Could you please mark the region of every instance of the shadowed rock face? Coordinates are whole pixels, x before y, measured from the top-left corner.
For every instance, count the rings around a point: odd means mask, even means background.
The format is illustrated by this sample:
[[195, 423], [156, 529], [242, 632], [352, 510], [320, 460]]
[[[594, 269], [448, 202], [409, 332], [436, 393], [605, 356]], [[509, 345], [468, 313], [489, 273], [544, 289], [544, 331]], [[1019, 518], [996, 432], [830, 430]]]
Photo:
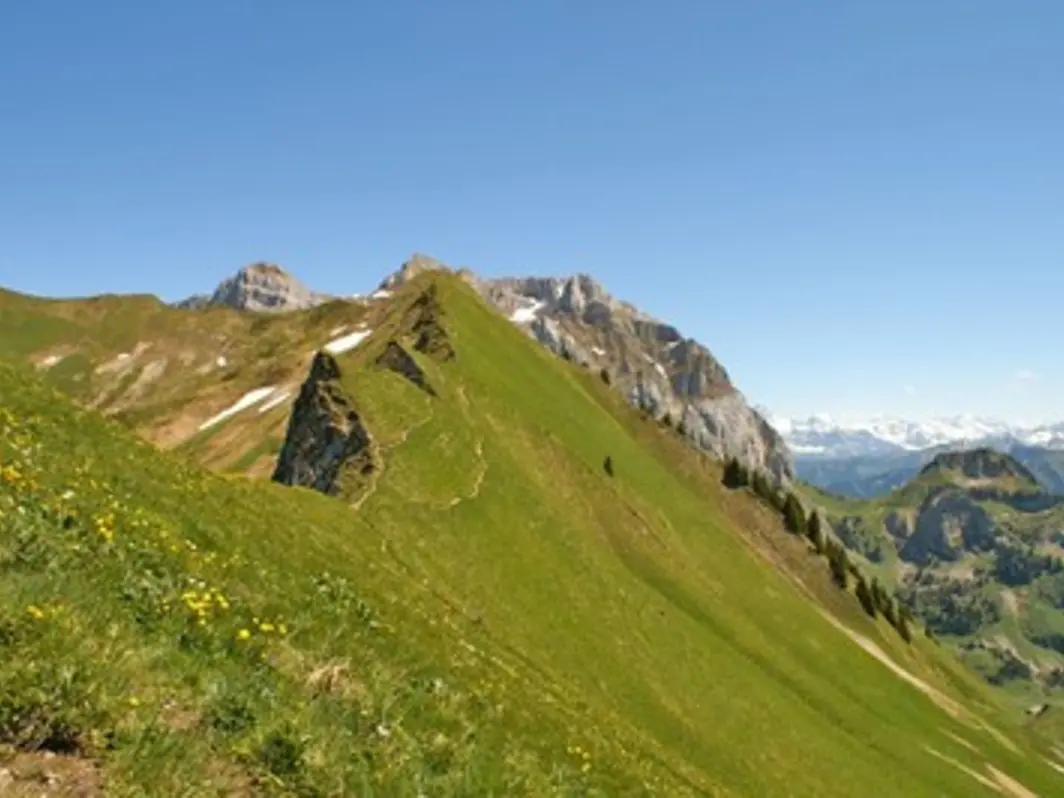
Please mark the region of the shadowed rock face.
[[386, 345], [384, 351], [376, 360], [376, 365], [394, 372], [400, 375], [431, 396], [437, 396], [436, 391], [428, 381], [426, 375], [416, 361], [402, 345], [395, 341], [389, 341]]
[[925, 565], [933, 560], [952, 561], [959, 559], [966, 550], [977, 550], [992, 547], [995, 533], [993, 521], [984, 509], [965, 493], [955, 490], [944, 490], [928, 498], [918, 512], [913, 531], [901, 548], [899, 554], [904, 561]]
[[340, 384], [340, 370], [335, 358], [321, 351], [316, 356], [291, 413], [285, 438], [272, 479], [282, 484], [308, 487], [329, 495], [357, 494], [378, 466], [372, 450], [372, 438], [352, 400]]

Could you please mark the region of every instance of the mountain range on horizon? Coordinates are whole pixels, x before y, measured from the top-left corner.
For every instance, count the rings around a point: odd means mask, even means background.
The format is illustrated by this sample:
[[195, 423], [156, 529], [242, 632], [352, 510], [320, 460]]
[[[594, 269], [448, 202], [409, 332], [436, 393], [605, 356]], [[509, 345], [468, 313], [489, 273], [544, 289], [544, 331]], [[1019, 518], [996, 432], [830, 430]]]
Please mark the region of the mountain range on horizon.
[[966, 414], [920, 421], [890, 416], [877, 416], [862, 420], [838, 420], [827, 414], [819, 414], [801, 419], [773, 415], [769, 411], [769, 420], [785, 439], [792, 452], [797, 456], [843, 457], [920, 451], [937, 447], [955, 445], [967, 447], [1016, 443], [1052, 449], [1064, 449], [1064, 422], [1024, 424]]

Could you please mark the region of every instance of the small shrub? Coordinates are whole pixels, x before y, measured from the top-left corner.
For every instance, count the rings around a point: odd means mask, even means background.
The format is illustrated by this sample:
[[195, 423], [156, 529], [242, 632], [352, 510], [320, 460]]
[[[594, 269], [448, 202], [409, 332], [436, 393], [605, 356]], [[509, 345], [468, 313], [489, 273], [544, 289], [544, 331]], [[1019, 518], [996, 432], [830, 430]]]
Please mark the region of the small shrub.
[[270, 772], [282, 778], [295, 776], [302, 772], [304, 765], [305, 741], [296, 735], [291, 728], [286, 727], [270, 733], [259, 747], [257, 754], [258, 761]]
[[748, 472], [737, 459], [733, 457], [728, 460], [724, 469], [722, 481], [724, 485], [730, 489], [737, 489], [745, 487], [749, 484], [750, 476]]

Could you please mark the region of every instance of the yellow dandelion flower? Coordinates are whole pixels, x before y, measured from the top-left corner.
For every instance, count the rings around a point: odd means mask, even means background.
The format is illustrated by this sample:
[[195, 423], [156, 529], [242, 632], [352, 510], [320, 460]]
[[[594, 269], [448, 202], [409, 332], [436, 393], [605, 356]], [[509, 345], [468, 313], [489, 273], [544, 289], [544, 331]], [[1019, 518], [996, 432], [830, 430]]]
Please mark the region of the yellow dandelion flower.
[[245, 641], [250, 639], [251, 635], [250, 630], [243, 628], [238, 631], [237, 636], [238, 640]]
[[35, 605], [29, 605], [27, 608], [27, 613], [35, 619], [40, 620], [45, 619], [45, 612]]

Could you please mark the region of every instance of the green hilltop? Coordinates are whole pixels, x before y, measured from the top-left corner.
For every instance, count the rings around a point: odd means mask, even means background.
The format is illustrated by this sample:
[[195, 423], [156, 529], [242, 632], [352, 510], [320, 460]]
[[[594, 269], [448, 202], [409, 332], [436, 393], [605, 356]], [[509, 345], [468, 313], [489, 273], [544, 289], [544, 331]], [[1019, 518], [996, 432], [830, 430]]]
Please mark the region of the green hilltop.
[[963, 660], [993, 684], [1002, 687], [1024, 706], [1046, 702], [1056, 705], [1064, 682], [1064, 498], [1046, 491], [1031, 470], [1010, 455], [986, 449], [939, 453], [915, 478], [888, 496], [873, 500], [840, 499], [807, 486], [802, 490], [808, 503], [822, 508], [832, 527], [862, 564], [898, 594], [901, 601], [937, 635], [956, 649]]
[[[696, 452], [675, 432], [642, 417], [592, 371], [561, 361], [527, 338], [453, 275], [425, 273], [375, 305], [338, 302], [279, 316], [171, 308], [146, 297], [51, 302], [6, 293], [0, 301], [0, 463], [0, 756], [10, 784], [30, 790], [48, 768], [59, 786], [91, 795], [664, 795], [1054, 795], [1064, 772], [1064, 743], [1017, 712], [917, 628], [910, 644], [833, 583], [825, 561], [750, 490], [725, 488], [720, 464]], [[257, 404], [199, 428], [246, 393], [267, 388], [285, 399], [266, 412]], [[325, 341], [359, 331], [357, 346], [316, 356]]]

